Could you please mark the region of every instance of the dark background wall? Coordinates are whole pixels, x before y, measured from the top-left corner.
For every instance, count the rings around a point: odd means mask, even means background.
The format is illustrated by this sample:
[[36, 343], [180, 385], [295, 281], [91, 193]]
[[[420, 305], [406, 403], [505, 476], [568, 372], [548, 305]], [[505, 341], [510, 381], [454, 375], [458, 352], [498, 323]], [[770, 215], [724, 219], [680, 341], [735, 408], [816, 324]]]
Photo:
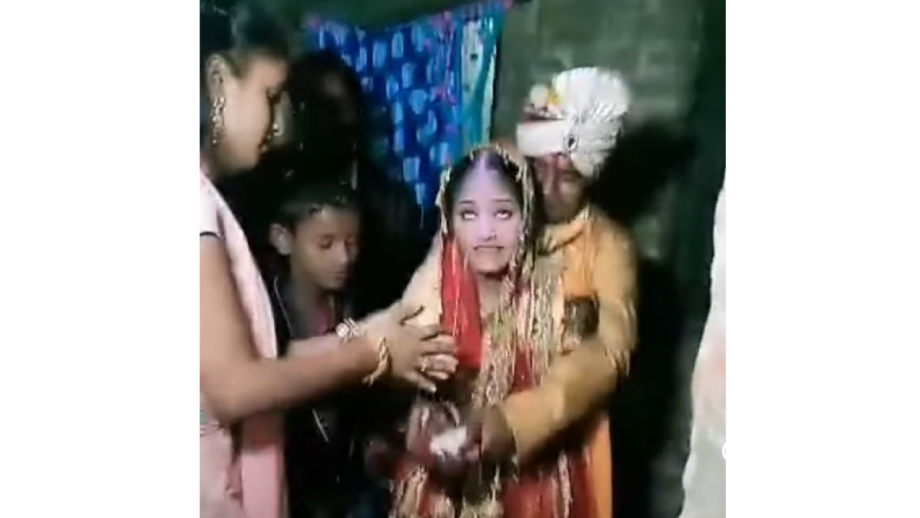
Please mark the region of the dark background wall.
[[[712, 221], [717, 193], [722, 183], [725, 161], [725, 0], [531, 0], [517, 3], [508, 14], [500, 46], [494, 129], [497, 136], [512, 136], [520, 106], [533, 82], [546, 80], [555, 72], [576, 66], [601, 65], [620, 69], [633, 89], [634, 100], [625, 134], [595, 195], [599, 204], [634, 230], [643, 258], [641, 273], [640, 342], [630, 378], [613, 400], [615, 460], [618, 468], [618, 517], [677, 517], [682, 501], [681, 478], [686, 457], [689, 422], [689, 382], [708, 303], [708, 279], [712, 245]], [[464, 2], [456, 0], [266, 0], [283, 12], [295, 29], [307, 14], [323, 15], [363, 25], [385, 25], [435, 13]]]

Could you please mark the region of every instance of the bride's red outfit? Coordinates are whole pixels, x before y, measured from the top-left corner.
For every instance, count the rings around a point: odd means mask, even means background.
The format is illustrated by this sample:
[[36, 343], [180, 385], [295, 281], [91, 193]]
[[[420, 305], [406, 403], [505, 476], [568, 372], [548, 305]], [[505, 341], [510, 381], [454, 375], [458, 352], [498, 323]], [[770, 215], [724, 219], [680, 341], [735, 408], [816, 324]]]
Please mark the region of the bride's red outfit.
[[[463, 382], [449, 390], [449, 400], [420, 397], [414, 408], [432, 407], [433, 412], [464, 414], [495, 406], [502, 413], [514, 437], [515, 456], [495, 469], [484, 468], [474, 491], [467, 485], [444, 483], [415, 452], [422, 451], [441, 424], [411, 435], [414, 441], [397, 464], [392, 515], [401, 518], [493, 517], [514, 518], [612, 518], [610, 442], [605, 411], [597, 409], [626, 367], [634, 339], [634, 263], [626, 234], [589, 209], [572, 223], [549, 229], [540, 236], [540, 255], [531, 238], [533, 189], [525, 169], [518, 179], [523, 183], [525, 229], [518, 255], [512, 260], [500, 308], [491, 314], [482, 316], [474, 275], [468, 268], [454, 240], [443, 231], [407, 289], [403, 300], [426, 308], [415, 320], [425, 324], [439, 322], [456, 338]], [[573, 336], [573, 326], [566, 317], [571, 307], [593, 307], [595, 326], [589, 336]], [[604, 264], [603, 272], [594, 265]]]

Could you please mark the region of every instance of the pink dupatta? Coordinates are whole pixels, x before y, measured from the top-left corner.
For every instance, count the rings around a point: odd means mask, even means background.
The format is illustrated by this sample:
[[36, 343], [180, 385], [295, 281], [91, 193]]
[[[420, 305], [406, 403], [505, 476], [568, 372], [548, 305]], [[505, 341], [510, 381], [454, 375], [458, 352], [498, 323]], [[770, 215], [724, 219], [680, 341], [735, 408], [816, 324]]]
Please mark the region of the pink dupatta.
[[[284, 518], [283, 437], [280, 415], [268, 415], [249, 418], [242, 423], [239, 454], [235, 455], [230, 432], [215, 422], [208, 414], [202, 397], [200, 430], [201, 518]], [[232, 274], [248, 318], [258, 353], [264, 358], [277, 358], [277, 347], [270, 301], [242, 229], [222, 197], [203, 173], [200, 176], [200, 206], [201, 216], [200, 233], [214, 233], [220, 237], [225, 246], [232, 265]]]

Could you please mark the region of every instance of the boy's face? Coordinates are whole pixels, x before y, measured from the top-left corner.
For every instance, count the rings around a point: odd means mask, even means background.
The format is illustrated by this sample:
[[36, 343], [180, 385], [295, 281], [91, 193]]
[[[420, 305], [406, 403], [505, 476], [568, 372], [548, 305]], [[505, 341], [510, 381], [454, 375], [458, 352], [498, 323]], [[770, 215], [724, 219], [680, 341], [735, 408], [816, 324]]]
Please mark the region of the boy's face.
[[272, 241], [278, 252], [289, 257], [291, 269], [318, 286], [321, 290], [336, 291], [341, 290], [346, 284], [359, 253], [358, 244], [360, 225], [358, 214], [351, 210], [327, 207], [306, 217], [297, 225], [293, 234], [287, 230], [275, 225], [272, 231]]

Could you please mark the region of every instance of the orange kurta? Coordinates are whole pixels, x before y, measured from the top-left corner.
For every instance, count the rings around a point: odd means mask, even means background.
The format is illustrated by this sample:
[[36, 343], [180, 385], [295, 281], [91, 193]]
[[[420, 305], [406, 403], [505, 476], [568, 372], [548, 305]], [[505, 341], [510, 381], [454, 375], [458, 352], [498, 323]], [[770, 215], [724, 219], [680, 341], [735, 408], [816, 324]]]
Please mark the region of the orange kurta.
[[613, 505], [612, 488], [612, 465], [608, 418], [604, 410], [595, 410], [614, 389], [618, 381], [627, 371], [636, 336], [635, 298], [636, 294], [636, 262], [632, 243], [626, 231], [589, 205], [572, 222], [548, 228], [544, 237], [544, 260], [556, 261], [562, 268], [562, 298], [592, 297], [599, 303], [598, 334], [556, 358], [540, 386], [532, 390], [511, 395], [503, 405], [506, 418], [514, 434], [520, 461], [524, 463], [551, 439], [593, 411], [599, 412], [596, 425], [592, 428], [586, 450], [598, 518], [611, 518]]

